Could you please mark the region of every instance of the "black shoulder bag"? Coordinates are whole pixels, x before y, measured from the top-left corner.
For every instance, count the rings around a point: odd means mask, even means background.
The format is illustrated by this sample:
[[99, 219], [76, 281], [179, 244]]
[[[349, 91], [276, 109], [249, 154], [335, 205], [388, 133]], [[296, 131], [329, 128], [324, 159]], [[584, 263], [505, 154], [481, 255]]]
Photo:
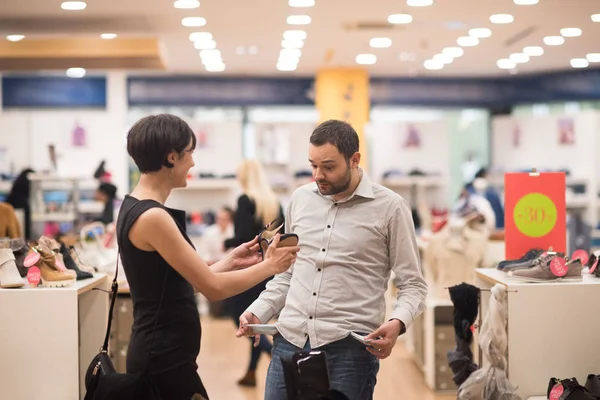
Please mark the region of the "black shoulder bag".
[[104, 341], [99, 353], [94, 358], [87, 369], [85, 377], [86, 394], [83, 400], [163, 400], [158, 390], [152, 382], [147, 371], [153, 349], [155, 332], [165, 293], [167, 279], [169, 271], [166, 272], [156, 317], [153, 328], [150, 350], [144, 372], [132, 374], [117, 373], [112, 361], [108, 353], [108, 348], [114, 307], [118, 291], [118, 285], [117, 281], [120, 251], [117, 260], [116, 269], [111, 289], [111, 299], [106, 333]]

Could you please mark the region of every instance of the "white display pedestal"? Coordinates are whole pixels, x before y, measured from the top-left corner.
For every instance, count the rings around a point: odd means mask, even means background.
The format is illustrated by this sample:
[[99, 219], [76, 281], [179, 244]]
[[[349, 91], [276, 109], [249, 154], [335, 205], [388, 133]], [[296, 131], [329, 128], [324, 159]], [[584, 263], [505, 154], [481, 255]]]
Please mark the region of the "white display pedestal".
[[76, 282], [71, 288], [44, 288], [0, 289], [0, 379], [1, 397], [5, 399], [15, 399], [74, 400], [83, 399], [85, 392], [84, 376], [90, 362], [99, 351], [104, 338], [108, 316], [109, 295], [93, 288], [109, 289], [109, 283], [105, 274], [95, 274], [93, 278]]
[[[513, 386], [517, 388], [517, 394], [524, 399], [534, 396], [545, 396], [550, 378], [555, 377], [563, 379], [575, 377], [580, 382], [585, 382], [587, 375], [598, 371], [598, 360], [600, 360], [600, 345], [593, 339], [600, 330], [600, 320], [596, 317], [600, 312], [600, 303], [593, 301], [600, 296], [600, 279], [586, 274], [582, 282], [560, 283], [556, 282], [542, 283], [523, 283], [510, 278], [505, 272], [494, 269], [477, 269], [476, 274], [478, 287], [488, 289], [499, 283], [508, 287], [508, 377]], [[481, 316], [486, 316], [490, 292], [481, 291]]]

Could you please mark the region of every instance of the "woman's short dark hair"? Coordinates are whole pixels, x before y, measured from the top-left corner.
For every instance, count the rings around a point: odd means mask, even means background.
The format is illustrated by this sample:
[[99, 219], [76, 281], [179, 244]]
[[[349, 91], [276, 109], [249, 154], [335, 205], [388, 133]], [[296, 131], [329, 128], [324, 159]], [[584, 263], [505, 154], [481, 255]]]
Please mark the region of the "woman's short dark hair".
[[320, 146], [328, 143], [336, 147], [341, 154], [343, 154], [347, 161], [357, 152], [359, 151], [359, 140], [358, 135], [354, 128], [349, 124], [340, 120], [328, 120], [317, 126], [311, 135], [310, 140], [311, 145]]
[[192, 142], [192, 148], [196, 148], [196, 138], [194, 133], [188, 124], [183, 120], [176, 116], [168, 114], [158, 114], [149, 116], [142, 118], [135, 123], [129, 131], [127, 137], [127, 149], [141, 173], [146, 173], [159, 171], [163, 165], [170, 168], [174, 166], [167, 159], [168, 154], [174, 151], [181, 154]]

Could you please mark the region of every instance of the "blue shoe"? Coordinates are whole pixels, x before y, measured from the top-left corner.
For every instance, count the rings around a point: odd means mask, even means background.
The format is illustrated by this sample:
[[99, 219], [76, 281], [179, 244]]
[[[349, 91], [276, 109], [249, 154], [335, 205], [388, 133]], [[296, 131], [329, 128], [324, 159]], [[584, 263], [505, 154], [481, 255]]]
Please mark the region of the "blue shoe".
[[544, 250], [538, 248], [534, 248], [526, 252], [526, 254], [519, 259], [515, 260], [507, 260], [503, 261], [498, 264], [497, 269], [501, 270], [505, 270], [506, 267], [514, 265], [519, 265], [520, 269], [529, 263], [530, 266], [532, 262], [544, 252]]

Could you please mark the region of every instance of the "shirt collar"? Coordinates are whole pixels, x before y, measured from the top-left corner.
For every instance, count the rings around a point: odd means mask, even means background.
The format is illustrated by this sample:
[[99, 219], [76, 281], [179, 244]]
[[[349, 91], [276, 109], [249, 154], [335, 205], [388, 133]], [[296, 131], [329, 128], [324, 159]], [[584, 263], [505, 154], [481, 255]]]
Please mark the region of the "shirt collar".
[[[347, 201], [351, 199], [355, 196], [359, 196], [365, 198], [374, 199], [373, 188], [372, 181], [366, 172], [361, 168], [359, 168], [362, 174], [361, 179], [357, 187], [353, 193], [349, 197], [337, 202], [343, 202]], [[316, 182], [313, 182], [314, 187], [312, 189], [320, 195]], [[321, 195], [324, 197], [333, 200], [333, 197], [329, 195]]]

